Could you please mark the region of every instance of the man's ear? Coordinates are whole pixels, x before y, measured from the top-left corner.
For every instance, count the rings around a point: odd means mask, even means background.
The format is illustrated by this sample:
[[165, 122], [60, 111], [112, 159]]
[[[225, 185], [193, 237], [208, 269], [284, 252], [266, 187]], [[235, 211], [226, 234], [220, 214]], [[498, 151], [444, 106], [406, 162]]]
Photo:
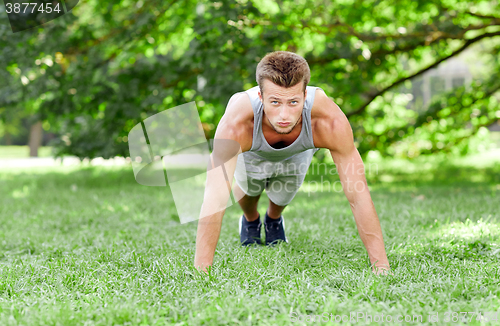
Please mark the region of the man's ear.
[[259, 89], [258, 94], [259, 98], [261, 101], [262, 102], [263, 102], [262, 95]]
[[307, 96], [307, 89], [306, 87], [304, 94], [304, 102], [306, 100]]

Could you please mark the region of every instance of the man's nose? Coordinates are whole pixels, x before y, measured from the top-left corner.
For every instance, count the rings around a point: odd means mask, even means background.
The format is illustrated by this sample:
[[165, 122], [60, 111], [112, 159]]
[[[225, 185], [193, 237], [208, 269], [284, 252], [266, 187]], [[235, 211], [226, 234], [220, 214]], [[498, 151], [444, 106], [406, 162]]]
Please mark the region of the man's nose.
[[282, 121], [286, 121], [288, 118], [290, 114], [289, 113], [289, 108], [285, 105], [284, 104], [280, 110], [280, 115], [279, 113], [280, 118]]

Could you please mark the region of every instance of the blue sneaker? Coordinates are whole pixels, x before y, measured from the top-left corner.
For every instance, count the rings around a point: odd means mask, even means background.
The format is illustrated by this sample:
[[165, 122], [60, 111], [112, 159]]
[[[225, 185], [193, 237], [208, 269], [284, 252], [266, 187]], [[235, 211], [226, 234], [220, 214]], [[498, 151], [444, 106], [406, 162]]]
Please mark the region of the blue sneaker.
[[247, 221], [243, 214], [239, 222], [239, 227], [240, 239], [242, 246], [247, 246], [253, 244], [262, 244], [261, 239], [261, 229], [260, 214], [258, 219], [252, 222]]
[[288, 242], [285, 235], [285, 228], [284, 217], [282, 216], [278, 219], [272, 219], [268, 216], [266, 211], [265, 222], [264, 221], [265, 229], [265, 234], [266, 236], [265, 241], [266, 245], [271, 246], [276, 244], [280, 242]]

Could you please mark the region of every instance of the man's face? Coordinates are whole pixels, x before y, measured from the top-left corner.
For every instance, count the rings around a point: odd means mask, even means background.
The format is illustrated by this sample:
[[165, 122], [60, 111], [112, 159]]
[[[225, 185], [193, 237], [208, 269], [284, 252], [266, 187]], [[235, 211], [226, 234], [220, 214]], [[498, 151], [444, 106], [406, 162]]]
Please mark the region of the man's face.
[[265, 114], [269, 123], [276, 132], [280, 134], [289, 134], [299, 122], [301, 117], [307, 91], [303, 93], [303, 83], [299, 83], [293, 87], [287, 88], [276, 85], [272, 81], [265, 79], [263, 82], [263, 94], [259, 91], [258, 95], [263, 104]]

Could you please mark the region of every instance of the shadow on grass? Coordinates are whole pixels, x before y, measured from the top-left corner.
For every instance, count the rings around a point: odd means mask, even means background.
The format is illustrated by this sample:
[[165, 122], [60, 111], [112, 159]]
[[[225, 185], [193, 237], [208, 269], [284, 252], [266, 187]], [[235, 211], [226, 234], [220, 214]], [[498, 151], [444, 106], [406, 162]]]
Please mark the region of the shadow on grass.
[[[386, 184], [398, 185], [411, 183], [415, 185], [447, 185], [460, 183], [465, 184], [500, 184], [500, 162], [487, 167], [459, 166], [444, 162], [439, 164], [433, 163], [404, 166], [392, 167], [383, 163], [371, 163], [365, 164], [365, 174], [370, 186]], [[145, 187], [136, 181], [131, 167], [110, 168], [97, 166], [82, 166], [69, 168], [53, 169], [35, 168], [31, 170], [16, 171], [12, 173], [8, 171], [1, 171], [0, 178], [3, 182], [13, 181], [18, 184], [35, 179], [39, 182], [55, 182], [64, 186], [75, 184], [86, 187], [104, 188], [120, 186], [130, 186], [134, 185]], [[305, 181], [328, 181], [333, 182], [339, 180], [338, 173], [333, 163], [313, 163], [307, 173]], [[185, 174], [185, 170], [179, 170], [179, 175]]]
[[500, 183], [500, 164], [497, 164], [490, 167], [484, 168], [476, 168], [467, 166], [463, 167], [450, 165], [442, 165], [436, 168], [429, 169], [428, 171], [415, 173], [406, 173], [399, 171], [389, 171], [383, 174], [376, 175], [368, 177], [371, 182], [377, 182], [384, 181], [382, 176], [388, 175], [394, 178], [390, 181], [395, 183], [408, 182], [413, 182], [417, 184], [438, 184], [447, 185], [457, 183], [485, 183], [489, 184], [496, 183]]
[[[413, 166], [406, 168], [402, 167], [396, 168], [387, 167], [382, 164], [366, 164], [365, 167], [367, 181], [371, 185], [376, 183], [389, 184], [403, 184], [412, 183], [415, 185], [447, 185], [459, 183], [464, 184], [476, 184], [480, 183], [487, 184], [500, 184], [500, 162], [487, 167], [458, 166], [444, 162], [438, 165]], [[322, 181], [326, 180], [333, 181], [339, 180], [338, 173], [333, 163], [327, 164], [312, 164], [306, 177], [306, 181]]]

